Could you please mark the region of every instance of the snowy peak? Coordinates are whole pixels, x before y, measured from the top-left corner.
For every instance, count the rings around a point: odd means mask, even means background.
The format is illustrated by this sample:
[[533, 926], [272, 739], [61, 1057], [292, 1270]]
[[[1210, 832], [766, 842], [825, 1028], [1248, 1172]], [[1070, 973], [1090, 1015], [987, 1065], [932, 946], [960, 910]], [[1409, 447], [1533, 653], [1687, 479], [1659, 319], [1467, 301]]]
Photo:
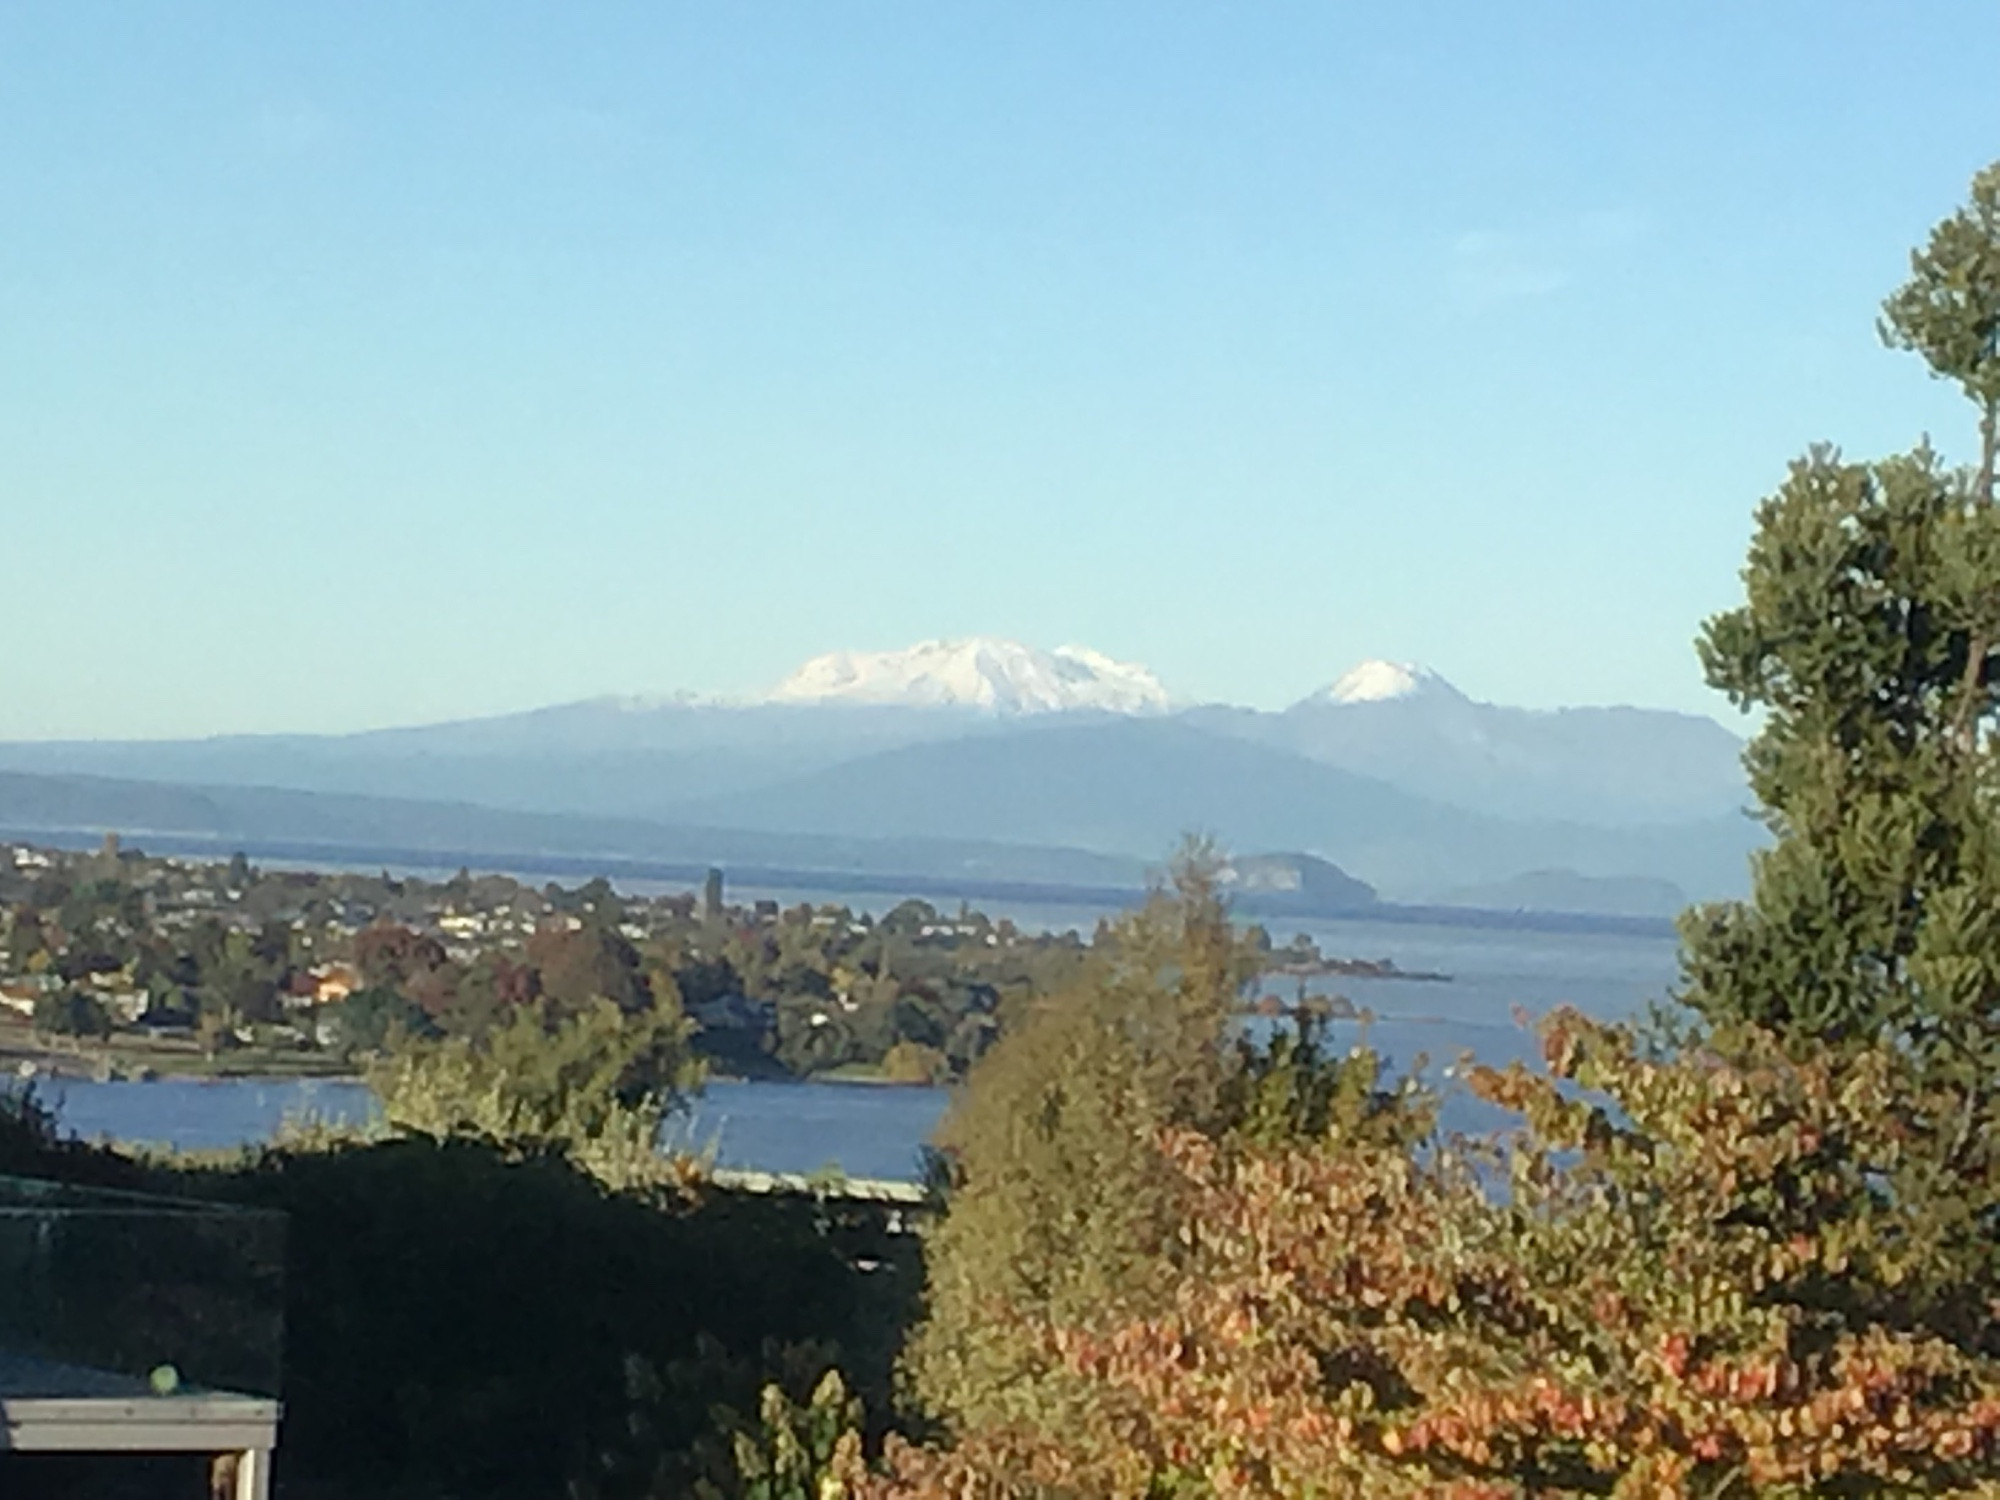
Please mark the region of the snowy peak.
[[1361, 662], [1330, 685], [1309, 697], [1306, 703], [1346, 705], [1392, 701], [1422, 697], [1462, 698], [1462, 694], [1440, 675], [1420, 664], [1373, 659]]
[[1029, 714], [1082, 710], [1135, 714], [1160, 713], [1170, 706], [1167, 693], [1152, 673], [1142, 666], [1118, 662], [1087, 648], [1070, 645], [1047, 651], [1004, 639], [978, 638], [927, 641], [895, 652], [831, 652], [808, 661], [767, 695], [767, 702], [974, 708], [997, 714]]

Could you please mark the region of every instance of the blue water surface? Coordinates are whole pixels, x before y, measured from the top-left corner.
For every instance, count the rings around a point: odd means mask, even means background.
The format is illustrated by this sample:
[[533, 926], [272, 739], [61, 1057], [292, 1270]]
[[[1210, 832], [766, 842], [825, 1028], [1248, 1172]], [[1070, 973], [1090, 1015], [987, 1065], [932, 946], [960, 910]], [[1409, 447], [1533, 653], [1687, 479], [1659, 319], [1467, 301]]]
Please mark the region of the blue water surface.
[[[1402, 1070], [1427, 1058], [1431, 1080], [1450, 1087], [1443, 1070], [1465, 1053], [1495, 1066], [1534, 1055], [1533, 1036], [1516, 1020], [1566, 1004], [1603, 1019], [1626, 1019], [1667, 994], [1676, 970], [1672, 939], [1623, 935], [1497, 931], [1362, 921], [1302, 923], [1327, 955], [1390, 960], [1404, 970], [1449, 973], [1448, 984], [1333, 977], [1312, 982], [1313, 991], [1340, 994], [1371, 1014], [1370, 1021], [1336, 1023], [1331, 1040], [1342, 1048], [1367, 1042]], [[947, 1090], [838, 1083], [755, 1081], [713, 1083], [667, 1131], [668, 1146], [712, 1150], [720, 1166], [779, 1172], [811, 1172], [833, 1166], [854, 1177], [911, 1178], [949, 1099]], [[269, 1141], [288, 1119], [357, 1123], [370, 1119], [376, 1105], [366, 1086], [349, 1080], [59, 1081], [39, 1085], [64, 1127], [84, 1137], [189, 1149], [224, 1149]], [[1494, 1112], [1459, 1097], [1448, 1102], [1444, 1123], [1453, 1129], [1486, 1129], [1500, 1122]], [[1274, 977], [1263, 988], [1285, 1000], [1293, 998], [1294, 984]], [[1286, 941], [1292, 928], [1279, 922], [1273, 936]]]

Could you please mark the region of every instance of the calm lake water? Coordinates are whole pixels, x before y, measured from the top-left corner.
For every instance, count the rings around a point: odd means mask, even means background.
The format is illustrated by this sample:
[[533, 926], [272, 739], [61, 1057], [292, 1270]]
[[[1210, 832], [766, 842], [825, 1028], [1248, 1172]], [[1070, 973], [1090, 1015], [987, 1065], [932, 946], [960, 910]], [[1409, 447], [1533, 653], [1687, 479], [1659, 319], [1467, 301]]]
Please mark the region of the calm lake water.
[[[1328, 956], [1391, 960], [1403, 970], [1449, 973], [1449, 984], [1339, 978], [1314, 982], [1314, 991], [1343, 994], [1374, 1015], [1371, 1023], [1340, 1023], [1338, 1036], [1366, 1039], [1402, 1067], [1427, 1056], [1433, 1075], [1464, 1052], [1496, 1065], [1532, 1053], [1531, 1037], [1512, 1019], [1516, 1007], [1535, 1015], [1564, 1004], [1608, 1020], [1632, 1016], [1666, 993], [1675, 975], [1675, 945], [1671, 937], [1533, 932], [1356, 920], [1272, 924], [1276, 941], [1305, 930]], [[713, 1148], [721, 1165], [797, 1173], [836, 1165], [853, 1177], [913, 1177], [919, 1152], [948, 1103], [945, 1090], [823, 1083], [723, 1082], [710, 1085], [688, 1118], [671, 1127], [674, 1143]], [[349, 1122], [365, 1120], [374, 1106], [365, 1086], [340, 1080], [59, 1082], [39, 1086], [65, 1127], [82, 1136], [196, 1149], [225, 1148], [267, 1141], [287, 1118], [310, 1116]], [[1097, 913], [1037, 912], [1035, 925], [1090, 931]], [[1457, 1128], [1482, 1128], [1494, 1122], [1463, 1099], [1447, 1108], [1446, 1123]], [[1296, 985], [1275, 979], [1265, 989], [1289, 1000]]]
[[[906, 1178], [916, 1176], [919, 1147], [932, 1131], [947, 1102], [944, 1090], [850, 1084], [716, 1081], [697, 1100], [691, 1116], [675, 1119], [668, 1128], [670, 1144], [714, 1151], [720, 1166], [807, 1173], [832, 1164], [857, 1177]], [[269, 1141], [287, 1120], [309, 1117], [350, 1124], [366, 1123], [374, 1111], [373, 1097], [361, 1083], [337, 1080], [113, 1081], [60, 1080], [37, 1085], [65, 1127], [84, 1137], [194, 1149], [224, 1149]]]

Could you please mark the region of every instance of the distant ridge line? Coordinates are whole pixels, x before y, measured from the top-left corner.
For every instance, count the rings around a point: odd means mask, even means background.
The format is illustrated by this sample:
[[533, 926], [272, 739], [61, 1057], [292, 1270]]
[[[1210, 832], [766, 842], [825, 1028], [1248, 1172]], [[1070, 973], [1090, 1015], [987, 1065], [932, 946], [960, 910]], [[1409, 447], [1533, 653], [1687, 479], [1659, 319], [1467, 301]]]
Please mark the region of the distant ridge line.
[[[468, 868], [518, 876], [627, 878], [698, 885], [714, 863], [720, 865], [732, 885], [790, 889], [834, 895], [849, 893], [924, 899], [1010, 901], [1107, 913], [1132, 906], [1148, 895], [1144, 888], [941, 876], [903, 876], [873, 872], [644, 859], [638, 857], [357, 845], [277, 839], [239, 839], [191, 834], [140, 833], [148, 853], [206, 856], [243, 852], [249, 857], [313, 865], [422, 870]], [[1338, 906], [1239, 893], [1231, 897], [1232, 910], [1251, 919], [1324, 919], [1542, 932], [1671, 937], [1678, 931], [1670, 918], [1410, 904], [1386, 902]], [[97, 826], [35, 828], [0, 825], [0, 839], [89, 850], [110, 830]]]

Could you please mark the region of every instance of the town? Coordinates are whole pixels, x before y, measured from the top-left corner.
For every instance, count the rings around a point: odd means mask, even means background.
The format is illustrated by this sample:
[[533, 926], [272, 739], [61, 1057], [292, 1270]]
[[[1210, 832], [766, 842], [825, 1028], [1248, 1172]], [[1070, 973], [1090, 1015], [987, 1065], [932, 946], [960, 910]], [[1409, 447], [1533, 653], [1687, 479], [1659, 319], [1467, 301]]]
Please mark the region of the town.
[[448, 878], [257, 868], [241, 853], [225, 863], [150, 857], [109, 835], [95, 852], [0, 844], [0, 1058], [21, 1072], [74, 1071], [103, 1075], [347, 1073], [400, 1036], [481, 1038], [514, 1007], [539, 1000], [559, 1011], [607, 997], [626, 1010], [678, 1009], [692, 1025], [692, 1045], [716, 1073], [739, 1076], [851, 1076], [931, 1083], [962, 1075], [1022, 1005], [1073, 977], [1087, 946], [1077, 933], [1035, 934], [967, 908], [948, 914], [913, 899], [877, 916], [840, 906], [727, 901], [719, 870], [700, 891], [631, 897], [600, 878], [571, 889], [464, 871]]

